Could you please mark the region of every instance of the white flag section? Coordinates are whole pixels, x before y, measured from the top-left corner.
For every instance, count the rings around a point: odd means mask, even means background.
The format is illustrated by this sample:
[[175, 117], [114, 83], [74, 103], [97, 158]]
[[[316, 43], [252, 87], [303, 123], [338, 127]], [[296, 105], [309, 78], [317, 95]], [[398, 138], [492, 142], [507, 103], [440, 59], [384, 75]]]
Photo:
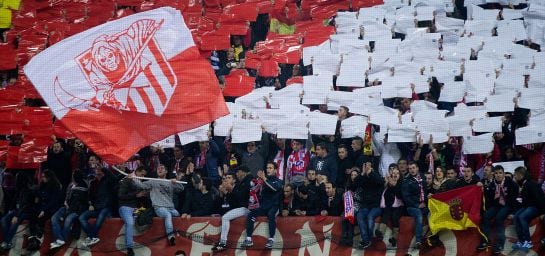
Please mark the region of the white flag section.
[[366, 117], [362, 116], [353, 116], [346, 119], [341, 122], [341, 137], [344, 138], [363, 137], [365, 132], [365, 130], [368, 124], [367, 121], [368, 121]]
[[501, 132], [502, 130], [502, 118], [504, 118], [500, 116], [498, 117], [490, 117], [482, 118], [474, 120], [473, 125], [473, 130], [476, 132]]
[[175, 135], [171, 135], [162, 140], [151, 144], [151, 146], [163, 148], [174, 148], [175, 144]]
[[462, 149], [464, 154], [484, 154], [492, 152], [494, 148], [494, 144], [493, 140], [492, 133], [488, 133], [477, 136], [469, 136], [463, 137], [463, 144]]
[[215, 121], [214, 130], [214, 135], [217, 136], [228, 136], [230, 131], [233, 127], [234, 119], [232, 116], [225, 116], [221, 118], [220, 118]]
[[399, 124], [396, 124], [388, 126], [388, 141], [389, 143], [398, 142], [416, 142], [416, 126], [414, 125]]
[[236, 119], [233, 125], [233, 129], [231, 133], [231, 137], [232, 143], [242, 143], [256, 141], [260, 141], [262, 136], [262, 131], [261, 124], [258, 120]]
[[[122, 110], [143, 113], [152, 113], [158, 116], [162, 115], [179, 82], [171, 66], [166, 61], [188, 48], [194, 46], [191, 34], [183, 22], [180, 12], [172, 8], [165, 7], [132, 15], [128, 18], [120, 19], [92, 28], [53, 45], [32, 59], [25, 67], [24, 72], [36, 86], [42, 96], [57, 118], [61, 119], [72, 109], [82, 111], [97, 111], [102, 105]], [[54, 72], [44, 67], [55, 67]]]
[[499, 162], [491, 164], [494, 166], [501, 165], [503, 168], [505, 172], [514, 173], [515, 169], [522, 166], [523, 167], [525, 166], [524, 161], [514, 161], [510, 162]]
[[316, 135], [334, 135], [335, 133], [338, 118], [334, 115], [331, 115], [318, 112], [311, 112], [309, 115], [309, 130], [311, 134]]
[[516, 144], [519, 145], [523, 145], [537, 143], [545, 142], [545, 128], [542, 127], [544, 126], [535, 126], [531, 125], [533, 126], [528, 126], [520, 128], [515, 130], [516, 140]]
[[209, 140], [208, 135], [208, 133], [210, 129], [210, 125], [208, 124], [197, 128], [187, 131], [179, 133], [178, 135], [180, 139], [181, 144], [184, 145], [194, 142], [203, 141], [207, 141]]
[[288, 118], [281, 122], [278, 128], [277, 138], [282, 139], [308, 139], [309, 129], [309, 118], [304, 115], [295, 115], [290, 118]]

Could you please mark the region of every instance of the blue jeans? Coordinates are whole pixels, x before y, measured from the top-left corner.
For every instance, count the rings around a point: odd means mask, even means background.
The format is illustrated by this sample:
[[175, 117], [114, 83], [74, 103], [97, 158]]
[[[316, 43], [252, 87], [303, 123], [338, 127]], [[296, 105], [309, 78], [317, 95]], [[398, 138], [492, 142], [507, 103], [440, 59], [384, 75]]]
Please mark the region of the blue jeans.
[[269, 238], [274, 238], [276, 229], [276, 217], [278, 213], [278, 206], [274, 206], [267, 209], [261, 208], [253, 210], [251, 210], [247, 217], [247, 221], [246, 230], [247, 237], [252, 237], [254, 229], [254, 224], [256, 220], [256, 217], [261, 216], [267, 216], [268, 220], [269, 236]]
[[135, 208], [130, 207], [126, 206], [121, 206], [119, 209], [119, 214], [120, 218], [124, 221], [125, 225], [125, 244], [126, 248], [133, 248], [134, 246], [133, 235], [134, 237], [134, 230], [135, 218], [133, 214], [134, 214]]
[[[496, 235], [496, 241], [494, 249], [498, 249], [503, 248], [505, 241], [505, 231], [504, 222], [510, 211], [510, 209], [508, 206], [500, 207], [494, 207], [489, 208], [483, 215], [481, 222], [481, 228], [484, 235], [488, 238], [489, 237], [491, 222], [493, 218], [494, 220], [493, 224], [494, 224]], [[487, 241], [490, 242], [490, 240]]]
[[423, 208], [407, 207], [407, 209], [408, 215], [415, 218], [415, 238], [417, 243], [421, 243], [422, 242], [423, 232], [423, 218], [424, 214], [427, 214], [427, 208]]
[[21, 215], [23, 216], [18, 216], [17, 220], [18, 221], [14, 224], [11, 223], [12, 218], [16, 216], [16, 211], [14, 210], [10, 210], [6, 215], [2, 217], [1, 222], [1, 224], [3, 232], [3, 236], [4, 242], [9, 243], [11, 243], [11, 241], [15, 235], [18, 227], [22, 221], [23, 221], [29, 217], [25, 214]]
[[157, 216], [163, 218], [164, 220], [165, 229], [166, 233], [169, 237], [173, 236], [173, 230], [172, 217], [176, 217], [180, 216], [179, 212], [175, 209], [174, 208], [158, 207], [154, 207], [154, 210]]
[[515, 212], [514, 218], [515, 226], [517, 235], [520, 242], [529, 241], [531, 241], [530, 237], [529, 228], [529, 223], [533, 218], [537, 217], [539, 213], [536, 207], [532, 206], [531, 207], [523, 208], [522, 208]]
[[357, 220], [360, 231], [361, 240], [364, 242], [368, 242], [373, 237], [374, 233], [375, 219], [379, 216], [381, 215], [381, 209], [379, 208], [360, 208], [357, 213]]
[[[71, 228], [72, 224], [76, 219], [77, 221], [78, 214], [76, 213], [70, 212], [72, 213], [67, 214], [67, 210], [65, 207], [61, 207], [60, 209], [55, 212], [51, 219], [52, 230], [54, 237], [55, 240], [59, 240], [66, 241], [70, 233]], [[61, 218], [65, 219], [64, 220], [63, 227], [61, 227]]]
[[[96, 238], [98, 234], [98, 231], [102, 225], [106, 218], [112, 217], [111, 216], [111, 210], [108, 208], [105, 208], [101, 209], [96, 209], [92, 211], [86, 211], [79, 216], [79, 221], [81, 225], [82, 228], [89, 238]], [[91, 218], [96, 218], [96, 221], [94, 225], [89, 224], [88, 220]]]

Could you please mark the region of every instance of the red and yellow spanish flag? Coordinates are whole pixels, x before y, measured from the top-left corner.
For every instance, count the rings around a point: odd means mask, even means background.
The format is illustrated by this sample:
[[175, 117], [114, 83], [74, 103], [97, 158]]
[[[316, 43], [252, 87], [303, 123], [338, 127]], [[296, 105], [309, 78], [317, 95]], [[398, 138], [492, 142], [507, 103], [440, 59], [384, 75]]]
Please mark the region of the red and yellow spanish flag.
[[482, 188], [476, 185], [472, 185], [457, 189], [451, 190], [446, 192], [434, 194], [428, 201], [428, 205], [430, 212], [429, 224], [431, 233], [434, 234], [443, 229], [458, 230], [464, 230], [471, 227], [479, 229], [481, 204], [482, 200]]

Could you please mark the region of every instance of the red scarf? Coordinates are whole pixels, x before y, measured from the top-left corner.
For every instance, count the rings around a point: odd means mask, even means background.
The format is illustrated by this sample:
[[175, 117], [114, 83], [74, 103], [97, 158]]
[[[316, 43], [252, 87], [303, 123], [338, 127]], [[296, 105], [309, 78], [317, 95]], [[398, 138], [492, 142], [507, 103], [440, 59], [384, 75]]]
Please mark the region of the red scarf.
[[495, 191], [495, 195], [494, 199], [497, 200], [499, 200], [500, 205], [504, 206], [505, 204], [504, 192], [503, 190], [505, 178], [504, 179], [501, 183], [495, 183], [496, 188]]

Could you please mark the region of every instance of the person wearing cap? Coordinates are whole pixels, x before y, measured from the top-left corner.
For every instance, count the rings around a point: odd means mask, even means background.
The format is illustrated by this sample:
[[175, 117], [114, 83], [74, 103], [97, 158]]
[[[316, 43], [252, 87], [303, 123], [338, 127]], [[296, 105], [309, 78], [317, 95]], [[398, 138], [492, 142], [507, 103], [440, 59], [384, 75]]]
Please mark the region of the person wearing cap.
[[219, 252], [227, 249], [227, 239], [230, 226], [230, 221], [240, 217], [246, 216], [251, 212], [248, 208], [249, 197], [250, 191], [254, 177], [250, 173], [248, 167], [243, 165], [237, 168], [236, 173], [236, 177], [237, 181], [231, 191], [230, 195], [228, 202], [229, 206], [229, 210], [222, 216], [220, 240], [218, 244], [213, 247], [213, 251]]
[[505, 240], [505, 231], [504, 222], [508, 215], [512, 213], [513, 208], [511, 208], [517, 204], [516, 199], [518, 192], [518, 185], [510, 178], [505, 177], [504, 168], [500, 165], [498, 165], [493, 168], [493, 177], [492, 182], [490, 182], [484, 186], [485, 210], [482, 214], [481, 223], [480, 227], [484, 236], [481, 238], [481, 242], [477, 249], [478, 250], [486, 250], [491, 242], [489, 238], [490, 228], [491, 224], [494, 224], [496, 236], [496, 240], [493, 249], [493, 254], [498, 255], [503, 251]]
[[269, 148], [269, 137], [267, 133], [263, 132], [260, 145], [258, 147], [257, 142], [250, 142], [246, 143], [246, 148], [244, 149], [241, 148], [241, 144], [233, 144], [232, 147], [236, 154], [238, 154], [241, 158], [241, 165], [245, 165], [249, 168], [250, 172], [253, 176], [257, 175], [258, 170], [262, 170], [265, 166], [266, 160], [268, 156]]
[[266, 174], [262, 171], [258, 171], [258, 179], [263, 182], [260, 201], [259, 202], [259, 208], [251, 210], [247, 217], [246, 234], [248, 234], [244, 243], [244, 247], [249, 247], [253, 246], [252, 236], [253, 234], [256, 217], [265, 215], [268, 219], [269, 237], [267, 242], [264, 248], [272, 249], [274, 242], [274, 238], [276, 231], [276, 217], [279, 211], [281, 194], [283, 185], [282, 181], [276, 177], [276, 164], [270, 161], [267, 165]]

